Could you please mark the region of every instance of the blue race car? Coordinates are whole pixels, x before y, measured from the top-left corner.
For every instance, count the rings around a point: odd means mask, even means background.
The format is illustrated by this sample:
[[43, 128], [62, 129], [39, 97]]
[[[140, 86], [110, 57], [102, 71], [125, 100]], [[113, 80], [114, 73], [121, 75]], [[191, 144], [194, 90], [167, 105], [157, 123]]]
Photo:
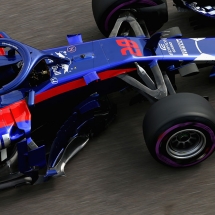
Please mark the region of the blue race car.
[[189, 0], [174, 0], [172, 1], [176, 4], [175, 5], [179, 11], [183, 11], [184, 9], [188, 9], [193, 11], [210, 18], [215, 19], [215, 2], [212, 0], [195, 0], [197, 1]]
[[[215, 146], [215, 114], [214, 110], [205, 98], [191, 93], [184, 93], [176, 94], [175, 74], [179, 73], [183, 76], [197, 74], [199, 70], [196, 63], [205, 66], [215, 63], [215, 47], [210, 45], [215, 43], [215, 38], [191, 38], [183, 39], [180, 30], [176, 27], [151, 35], [151, 32], [156, 31], [167, 19], [166, 1], [105, 1], [104, 8], [98, 6], [100, 1], [93, 0], [93, 10], [96, 22], [102, 33], [109, 36], [109, 38], [84, 43], [80, 35], [67, 35], [69, 45], [45, 50], [39, 50], [14, 40], [4, 32], [0, 32], [0, 81], [1, 85], [0, 92], [0, 150], [1, 154], [0, 173], [0, 190], [22, 184], [37, 184], [45, 181], [53, 177], [64, 175], [64, 168], [68, 160], [72, 157], [86, 145], [89, 139], [106, 128], [116, 116], [116, 106], [109, 101], [107, 95], [120, 90], [131, 87], [136, 89], [141, 96], [154, 103], [143, 120], [143, 133], [148, 150], [156, 160], [166, 165], [174, 167], [185, 167], [194, 165], [201, 162], [211, 155]], [[157, 15], [157, 19], [162, 20], [157, 26], [150, 27], [146, 17], [140, 18], [143, 11]], [[215, 76], [214, 69], [210, 75]], [[162, 19], [158, 18], [162, 14]]]

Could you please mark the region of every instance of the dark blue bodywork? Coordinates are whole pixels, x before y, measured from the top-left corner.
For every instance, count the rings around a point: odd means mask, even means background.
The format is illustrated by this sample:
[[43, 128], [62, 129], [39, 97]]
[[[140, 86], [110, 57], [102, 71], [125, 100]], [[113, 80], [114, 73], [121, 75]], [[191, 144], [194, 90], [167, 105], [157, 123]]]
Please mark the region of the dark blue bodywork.
[[[181, 62], [185, 65], [194, 62], [204, 62], [207, 64], [214, 64], [215, 60], [215, 38], [191, 38], [183, 39], [179, 38], [159, 39], [155, 36], [150, 38], [142, 37], [115, 37], [83, 43], [80, 35], [68, 35], [68, 46], [54, 48], [41, 51], [34, 48], [11, 39], [6, 33], [0, 32], [4, 38], [0, 38], [0, 47], [7, 48], [4, 55], [0, 56], [0, 66], [6, 68], [6, 74], [11, 70], [11, 66], [21, 64], [20, 70], [14, 79], [4, 85], [0, 89], [0, 108], [6, 112], [0, 116], [6, 125], [2, 124], [0, 127], [0, 135], [9, 135], [11, 144], [16, 144], [18, 153], [19, 172], [26, 175], [34, 176], [38, 169], [47, 166], [47, 172], [43, 180], [59, 173], [54, 167], [67, 146], [65, 142], [60, 140], [64, 138], [63, 131], [69, 131], [71, 136], [75, 138], [81, 133], [83, 134], [95, 121], [95, 111], [105, 109], [100, 98], [103, 95], [122, 89], [126, 86], [117, 76], [128, 73], [132, 75], [137, 70], [133, 63], [137, 62], [142, 65], [152, 67], [156, 64], [160, 63], [171, 72], [173, 73], [182, 66]], [[38, 71], [37, 67], [42, 61], [45, 66], [45, 70]], [[3, 143], [7, 140], [2, 140], [1, 151], [7, 149]], [[4, 162], [8, 159], [4, 152], [4, 158], [0, 161]], [[39, 80], [40, 75], [46, 75], [45, 79]], [[24, 113], [29, 113], [26, 118], [21, 115]], [[49, 157], [47, 162], [46, 155], [50, 151]], [[215, 76], [215, 72], [213, 69], [211, 76]], [[31, 81], [32, 78], [36, 83], [32, 84]], [[34, 142], [39, 145], [35, 147]], [[70, 123], [74, 128], [69, 127]], [[10, 152], [11, 156], [14, 152]], [[55, 138], [57, 132], [57, 138]]]

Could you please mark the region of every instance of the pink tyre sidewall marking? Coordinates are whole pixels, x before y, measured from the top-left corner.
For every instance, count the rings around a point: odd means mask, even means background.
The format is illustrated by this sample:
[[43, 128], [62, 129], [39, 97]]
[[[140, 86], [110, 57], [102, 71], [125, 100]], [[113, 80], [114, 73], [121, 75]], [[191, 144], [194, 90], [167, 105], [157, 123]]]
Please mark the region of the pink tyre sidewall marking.
[[149, 0], [133, 0], [126, 2], [119, 5], [110, 12], [105, 21], [105, 30], [108, 31], [108, 26], [110, 19], [115, 12], [124, 7], [132, 4], [133, 3], [138, 3], [147, 4], [151, 6], [155, 6], [158, 5], [154, 2]]
[[[183, 123], [175, 125], [168, 129], [160, 135], [156, 144], [155, 149], [156, 154], [158, 159], [163, 162], [171, 166], [176, 167], [186, 167], [194, 165], [201, 162], [202, 161], [211, 155], [215, 148], [215, 135], [211, 128], [203, 124], [199, 123], [189, 122], [185, 122], [187, 123]], [[186, 128], [184, 127], [189, 126], [191, 125], [195, 127], [200, 128], [207, 132], [210, 136], [212, 143], [212, 145], [210, 149], [206, 154], [206, 155], [201, 158], [201, 159], [196, 161], [196, 162], [190, 164], [182, 165], [175, 162], [164, 155], [160, 153], [160, 146], [164, 137], [170, 133], [172, 131], [178, 128]]]

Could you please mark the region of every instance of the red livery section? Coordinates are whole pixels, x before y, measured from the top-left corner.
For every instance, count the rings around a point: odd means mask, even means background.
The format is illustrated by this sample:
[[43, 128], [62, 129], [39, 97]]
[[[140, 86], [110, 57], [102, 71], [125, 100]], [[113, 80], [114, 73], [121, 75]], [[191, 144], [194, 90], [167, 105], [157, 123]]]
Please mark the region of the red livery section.
[[[5, 52], [3, 48], [0, 48], [0, 55], [5, 55]], [[3, 35], [0, 34], [0, 38], [3, 38]]]
[[15, 103], [0, 109], [0, 128], [7, 127], [13, 125], [15, 126], [17, 123], [22, 122], [26, 122], [31, 120], [31, 115], [29, 111], [28, 107], [25, 101], [26, 100], [22, 100]]
[[137, 43], [134, 41], [130, 39], [129, 40], [127, 39], [117, 39], [116, 42], [119, 45], [117, 46], [124, 47], [121, 50], [121, 54], [124, 55], [130, 54], [138, 57], [144, 56], [143, 55]]
[[[87, 85], [84, 79], [85, 78], [80, 78], [71, 82], [61, 85], [46, 91], [36, 95], [35, 99], [35, 103], [38, 103], [50, 98], [78, 88], [82, 87]], [[127, 73], [136, 70], [136, 68], [122, 68], [124, 69], [119, 69], [107, 70], [103, 72], [97, 74], [101, 81], [102, 80], [108, 79], [124, 73]]]

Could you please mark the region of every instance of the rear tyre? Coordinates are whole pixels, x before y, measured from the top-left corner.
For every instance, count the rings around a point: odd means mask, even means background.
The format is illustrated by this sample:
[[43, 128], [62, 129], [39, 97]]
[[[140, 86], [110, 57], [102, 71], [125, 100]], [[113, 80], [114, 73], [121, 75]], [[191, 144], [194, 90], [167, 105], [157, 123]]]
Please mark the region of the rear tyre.
[[215, 112], [214, 110], [207, 100], [202, 97], [195, 94], [187, 93], [180, 93], [178, 94], [169, 96], [155, 103], [146, 114], [143, 123], [143, 132], [146, 144], [151, 155], [158, 161], [169, 166], [176, 167], [185, 167], [192, 166], [201, 162], [207, 158], [213, 153], [215, 146]]
[[118, 17], [122, 10], [127, 9], [131, 10], [137, 19], [141, 26], [141, 21], [144, 20], [148, 28], [149, 32], [155, 32], [168, 20], [168, 16], [166, 0], [92, 0], [92, 7], [95, 20], [97, 25], [99, 29], [104, 35], [108, 37]]

